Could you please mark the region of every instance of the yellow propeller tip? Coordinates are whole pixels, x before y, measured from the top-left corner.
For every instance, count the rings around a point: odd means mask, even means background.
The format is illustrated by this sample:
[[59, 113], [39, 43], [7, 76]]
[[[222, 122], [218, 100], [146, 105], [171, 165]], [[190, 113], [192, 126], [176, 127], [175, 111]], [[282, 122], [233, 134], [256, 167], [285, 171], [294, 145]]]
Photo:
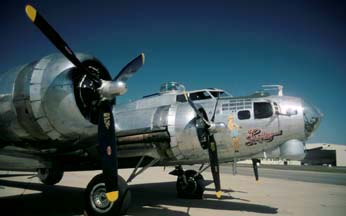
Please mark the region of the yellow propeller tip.
[[113, 202], [114, 202], [118, 199], [119, 195], [119, 191], [114, 191], [106, 193], [106, 197], [108, 201]]
[[216, 192], [216, 196], [219, 200], [221, 198], [222, 194], [222, 192], [220, 191], [218, 191]]
[[25, 10], [27, 15], [32, 22], [34, 22], [36, 17], [37, 12], [35, 8], [34, 7], [30, 5], [26, 5]]

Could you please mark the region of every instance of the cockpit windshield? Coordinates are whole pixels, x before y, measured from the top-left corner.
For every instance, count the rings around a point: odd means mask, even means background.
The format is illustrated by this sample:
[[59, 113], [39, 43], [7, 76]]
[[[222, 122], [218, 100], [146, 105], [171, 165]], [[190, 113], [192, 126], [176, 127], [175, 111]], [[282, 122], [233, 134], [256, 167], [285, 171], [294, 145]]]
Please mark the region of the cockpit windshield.
[[189, 94], [189, 98], [190, 97], [192, 101], [197, 100], [201, 100], [210, 99], [211, 97], [208, 93], [207, 91], [201, 91], [197, 92], [194, 92]]
[[228, 93], [224, 91], [210, 91], [210, 93], [213, 97], [217, 98], [218, 97], [228, 97], [232, 96]]
[[[196, 92], [192, 92], [188, 93], [189, 96], [192, 101], [196, 101], [203, 100], [212, 99], [212, 96], [207, 92], [209, 91], [198, 91]], [[181, 95], [177, 95], [176, 101], [181, 102], [186, 102], [186, 98], [184, 94], [179, 94]]]

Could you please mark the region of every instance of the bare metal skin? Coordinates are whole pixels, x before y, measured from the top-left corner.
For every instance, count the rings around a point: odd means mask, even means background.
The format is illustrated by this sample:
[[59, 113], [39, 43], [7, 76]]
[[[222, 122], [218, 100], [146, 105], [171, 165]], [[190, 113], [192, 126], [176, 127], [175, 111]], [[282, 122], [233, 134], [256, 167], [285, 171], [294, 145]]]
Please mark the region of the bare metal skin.
[[[0, 154], [6, 155], [6, 159], [0, 160], [0, 169], [8, 169], [9, 156], [16, 158], [18, 150], [22, 153], [21, 158], [28, 159], [22, 163], [11, 163], [11, 170], [32, 170], [51, 166], [51, 161], [44, 155], [62, 155], [67, 154], [74, 155], [77, 161], [90, 160], [95, 160], [97, 127], [89, 121], [88, 116], [84, 116], [81, 111], [82, 106], [77, 104], [81, 97], [75, 86], [81, 84], [72, 80], [74, 66], [60, 54], [53, 54], [33, 63], [18, 67], [0, 75], [0, 119], [1, 147]], [[203, 89], [189, 92], [190, 96], [201, 94], [204, 98], [194, 98], [194, 102], [199, 105], [210, 119], [212, 114], [216, 109], [215, 123], [220, 125], [214, 133], [220, 161], [224, 162], [233, 161], [235, 157], [239, 159], [270, 157], [278, 157], [290, 159], [302, 159], [304, 155], [304, 143], [311, 134], [318, 126], [321, 116], [317, 109], [307, 104], [300, 98], [276, 95], [255, 95], [244, 97], [220, 96], [215, 110], [217, 97], [212, 96], [225, 91], [218, 89]], [[119, 157], [131, 160], [136, 157], [147, 156], [158, 161], [155, 165], [168, 165], [208, 163], [208, 153], [201, 148], [193, 122], [196, 115], [186, 101], [178, 99], [183, 94], [180, 84], [173, 84], [181, 88], [171, 88], [172, 83], [168, 83], [159, 94], [116, 106], [113, 111], [115, 118], [115, 125], [119, 142]], [[92, 61], [94, 69], [103, 64], [93, 57], [83, 54], [77, 54], [82, 62]], [[258, 104], [270, 109], [266, 116], [259, 118], [255, 117], [255, 108]], [[247, 111], [246, 119], [239, 119], [240, 111]], [[76, 170], [80, 169], [77, 164], [68, 169]], [[82, 169], [93, 169], [95, 165], [89, 166]], [[126, 167], [135, 165], [125, 165], [120, 163], [120, 167]], [[66, 163], [62, 158], [58, 163]], [[229, 126], [231, 118], [233, 126]], [[232, 127], [237, 130], [232, 132]]]

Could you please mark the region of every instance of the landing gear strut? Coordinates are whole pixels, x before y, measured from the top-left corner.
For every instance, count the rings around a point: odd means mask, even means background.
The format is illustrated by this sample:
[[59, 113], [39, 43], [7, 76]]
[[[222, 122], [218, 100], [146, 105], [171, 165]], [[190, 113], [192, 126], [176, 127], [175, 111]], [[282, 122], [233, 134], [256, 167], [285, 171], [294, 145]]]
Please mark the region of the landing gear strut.
[[177, 176], [177, 184], [176, 182], [177, 195], [179, 198], [198, 199], [202, 199], [205, 188], [205, 182], [203, 177], [201, 174], [194, 170], [190, 170], [184, 171], [182, 167], [180, 166], [176, 166], [175, 170], [174, 170], [169, 174]]
[[131, 193], [125, 180], [120, 176], [118, 176], [119, 195], [119, 199], [115, 202], [109, 202], [106, 197], [106, 189], [104, 184], [105, 180], [103, 174], [99, 174], [92, 179], [89, 183], [85, 191], [85, 202], [86, 204], [85, 209], [88, 215], [89, 216], [106, 216], [113, 215], [113, 216], [126, 214], [127, 211], [130, 206], [131, 202]]

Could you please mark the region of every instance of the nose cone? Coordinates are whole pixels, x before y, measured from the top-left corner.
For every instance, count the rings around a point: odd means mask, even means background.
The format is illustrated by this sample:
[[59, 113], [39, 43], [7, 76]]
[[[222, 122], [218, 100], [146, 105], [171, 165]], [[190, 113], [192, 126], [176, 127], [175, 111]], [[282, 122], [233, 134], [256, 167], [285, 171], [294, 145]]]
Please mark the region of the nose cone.
[[316, 129], [318, 128], [321, 121], [321, 119], [323, 116], [323, 115], [319, 110], [318, 108], [312, 105], [305, 102], [303, 104], [304, 125], [305, 129], [305, 134], [306, 138], [309, 138]]

